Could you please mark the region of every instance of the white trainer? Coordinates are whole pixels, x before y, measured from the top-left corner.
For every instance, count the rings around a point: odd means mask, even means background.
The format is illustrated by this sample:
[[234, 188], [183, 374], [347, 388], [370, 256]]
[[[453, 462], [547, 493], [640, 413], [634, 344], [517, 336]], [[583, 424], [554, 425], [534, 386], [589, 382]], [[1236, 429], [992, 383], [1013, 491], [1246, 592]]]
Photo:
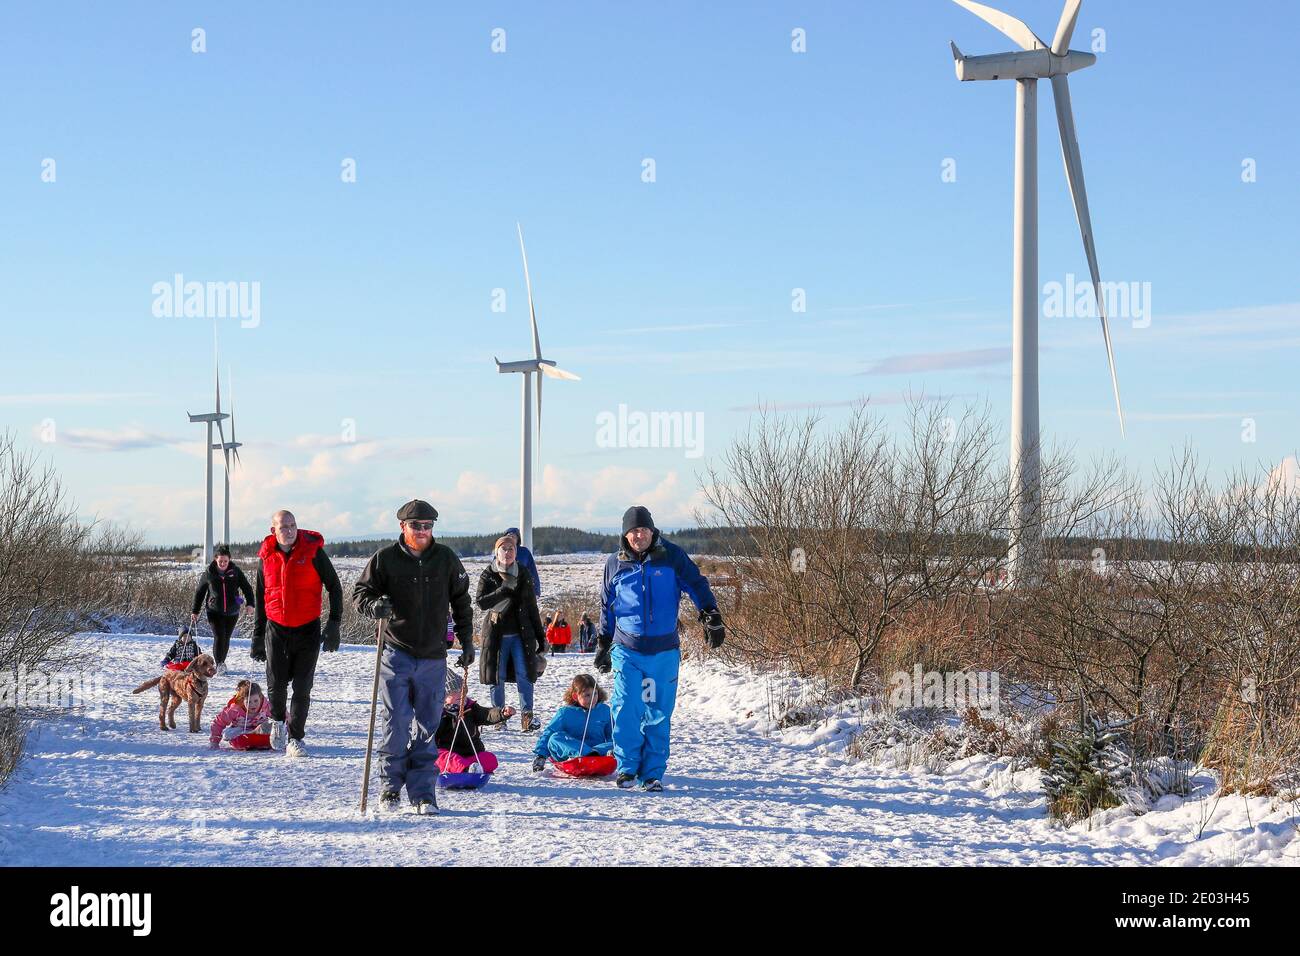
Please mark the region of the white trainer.
[[292, 737], [288, 742], [286, 749], [286, 756], [290, 758], [305, 758], [308, 754], [307, 749], [302, 741]]

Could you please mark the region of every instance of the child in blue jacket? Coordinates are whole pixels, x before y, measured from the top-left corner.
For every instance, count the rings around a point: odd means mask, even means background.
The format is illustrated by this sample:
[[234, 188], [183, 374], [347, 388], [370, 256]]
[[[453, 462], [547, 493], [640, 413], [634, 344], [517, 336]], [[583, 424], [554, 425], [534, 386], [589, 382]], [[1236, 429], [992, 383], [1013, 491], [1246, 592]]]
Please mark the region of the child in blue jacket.
[[607, 695], [592, 676], [581, 672], [574, 677], [563, 697], [563, 703], [543, 731], [534, 750], [533, 771], [542, 771], [548, 758], [560, 762], [581, 756], [608, 755], [613, 749], [613, 726], [611, 710], [606, 701]]

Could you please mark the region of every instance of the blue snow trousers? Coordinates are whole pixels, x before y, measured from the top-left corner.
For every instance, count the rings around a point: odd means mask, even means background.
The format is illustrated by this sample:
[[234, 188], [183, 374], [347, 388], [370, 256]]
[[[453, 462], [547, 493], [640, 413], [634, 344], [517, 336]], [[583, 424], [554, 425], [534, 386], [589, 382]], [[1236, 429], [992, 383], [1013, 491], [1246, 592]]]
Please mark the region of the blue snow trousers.
[[411, 803], [424, 799], [432, 799], [438, 773], [434, 736], [441, 719], [446, 681], [446, 659], [419, 659], [394, 646], [385, 646], [380, 664], [380, 696], [383, 707], [382, 734], [379, 749], [379, 771], [385, 789], [400, 793], [404, 784]]
[[614, 750], [618, 772], [632, 774], [642, 781], [663, 778], [668, 763], [671, 716], [675, 706], [680, 660], [680, 648], [674, 648], [650, 654], [639, 653], [615, 642], [611, 650], [614, 684], [610, 702], [612, 711]]

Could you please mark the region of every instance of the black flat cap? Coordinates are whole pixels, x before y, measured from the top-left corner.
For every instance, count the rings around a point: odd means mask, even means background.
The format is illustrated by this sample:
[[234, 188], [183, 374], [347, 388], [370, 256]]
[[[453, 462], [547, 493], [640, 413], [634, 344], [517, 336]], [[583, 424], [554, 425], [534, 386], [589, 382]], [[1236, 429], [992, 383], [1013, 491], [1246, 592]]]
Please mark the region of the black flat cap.
[[419, 520], [437, 520], [439, 514], [434, 507], [424, 500], [418, 499], [413, 499], [402, 506], [397, 513], [397, 518], [404, 521], [412, 519]]

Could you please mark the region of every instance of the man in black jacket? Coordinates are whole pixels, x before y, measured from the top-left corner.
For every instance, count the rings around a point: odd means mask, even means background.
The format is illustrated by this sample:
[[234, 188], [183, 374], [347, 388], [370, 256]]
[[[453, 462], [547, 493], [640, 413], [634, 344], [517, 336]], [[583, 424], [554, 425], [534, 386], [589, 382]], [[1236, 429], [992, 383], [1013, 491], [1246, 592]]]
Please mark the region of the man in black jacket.
[[460, 666], [466, 669], [474, 660], [472, 610], [468, 576], [455, 552], [433, 540], [432, 529], [438, 513], [429, 503], [416, 499], [405, 504], [397, 513], [402, 534], [400, 540], [375, 552], [354, 585], [352, 599], [358, 612], [380, 621], [385, 645], [380, 662], [381, 698], [384, 707], [378, 770], [385, 783], [380, 802], [389, 809], [397, 805], [403, 785], [418, 813], [436, 813], [437, 751], [433, 740], [440, 721], [446, 684], [447, 618], [449, 605], [461, 647]]

